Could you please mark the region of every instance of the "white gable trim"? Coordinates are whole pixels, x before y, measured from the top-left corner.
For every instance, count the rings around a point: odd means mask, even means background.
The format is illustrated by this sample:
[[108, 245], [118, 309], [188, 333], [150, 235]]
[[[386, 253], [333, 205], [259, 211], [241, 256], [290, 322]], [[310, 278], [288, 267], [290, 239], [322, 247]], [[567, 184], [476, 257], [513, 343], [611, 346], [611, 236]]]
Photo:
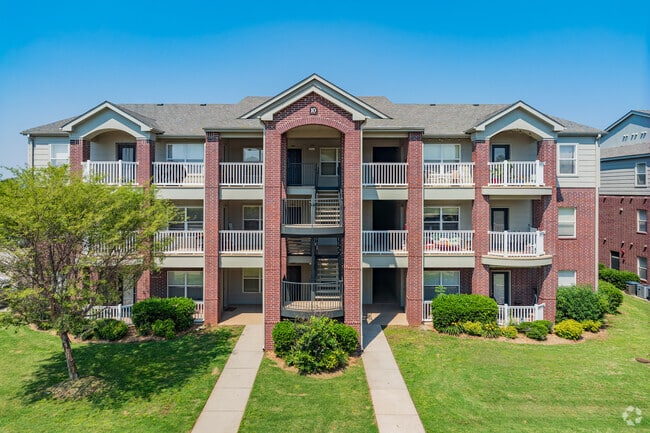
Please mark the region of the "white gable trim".
[[650, 114], [642, 112], [636, 110], [632, 110], [619, 119], [606, 128], [605, 127], [605, 131], [609, 133], [613, 129], [624, 122], [629, 118], [635, 115], [641, 117], [650, 117]]
[[539, 119], [552, 127], [554, 132], [560, 132], [567, 128], [563, 125], [544, 114], [528, 105], [522, 101], [518, 101], [506, 109], [483, 121], [466, 132], [470, 133], [479, 132], [484, 132], [488, 125], [503, 117], [516, 110], [520, 109]]
[[388, 119], [388, 116], [366, 103], [315, 74], [312, 75], [243, 115], [239, 118], [246, 119], [260, 118], [262, 120], [272, 120], [274, 114], [292, 104], [310, 93], [316, 93], [331, 102], [351, 113], [354, 121], [363, 120], [370, 118], [377, 119]]
[[66, 132], [72, 132], [75, 127], [104, 110], [110, 110], [139, 126], [143, 132], [151, 132], [155, 129], [144, 123], [138, 119], [127, 113], [108, 101], [106, 101], [62, 126], [61, 129]]

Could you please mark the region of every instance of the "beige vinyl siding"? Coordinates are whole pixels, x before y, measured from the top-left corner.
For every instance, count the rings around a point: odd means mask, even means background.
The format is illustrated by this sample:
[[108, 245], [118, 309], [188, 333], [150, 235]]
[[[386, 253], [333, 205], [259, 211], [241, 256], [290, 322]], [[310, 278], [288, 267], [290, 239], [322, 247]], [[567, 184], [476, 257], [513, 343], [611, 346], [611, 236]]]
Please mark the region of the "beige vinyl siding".
[[34, 137], [34, 147], [33, 151], [34, 163], [34, 167], [46, 167], [50, 162], [51, 155], [50, 150], [50, 144], [69, 144], [70, 140], [66, 137]]
[[[605, 195], [629, 195], [646, 196], [650, 195], [650, 158], [638, 158], [636, 159], [602, 162], [600, 185], [600, 194]], [[645, 187], [635, 187], [635, 168], [636, 162], [646, 162], [646, 177], [649, 185]]]
[[[596, 187], [597, 171], [598, 168], [596, 158], [596, 147], [592, 139], [572, 137], [562, 137], [557, 140], [557, 145], [566, 144], [575, 144], [577, 149], [577, 175], [557, 175], [557, 187], [590, 188]], [[557, 151], [556, 154], [556, 160], [551, 163], [557, 164]]]

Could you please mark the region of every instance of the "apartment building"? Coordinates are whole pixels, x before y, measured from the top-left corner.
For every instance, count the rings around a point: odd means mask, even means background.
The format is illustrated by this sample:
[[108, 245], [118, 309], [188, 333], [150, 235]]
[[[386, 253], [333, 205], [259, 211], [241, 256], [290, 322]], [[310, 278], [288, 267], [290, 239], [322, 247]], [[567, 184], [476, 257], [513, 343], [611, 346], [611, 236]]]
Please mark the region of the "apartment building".
[[184, 216], [159, 235], [173, 238], [159, 272], [144, 275], [133, 290], [125, 288], [125, 303], [151, 296], [188, 296], [195, 300], [208, 324], [218, 323], [224, 311], [239, 305], [256, 305], [264, 313], [266, 347], [272, 347], [271, 328], [278, 320], [315, 314], [339, 317], [360, 331], [364, 304], [391, 303], [404, 311], [410, 325], [429, 320], [430, 300], [439, 293], [478, 293], [496, 298], [504, 321], [509, 317], [554, 319], [557, 285], [596, 283], [597, 195], [597, 140], [601, 131], [540, 112], [522, 101], [509, 104], [396, 104], [384, 97], [357, 97], [314, 74], [272, 97], [247, 97], [234, 104], [116, 104], [106, 101], [78, 116], [23, 131], [29, 142], [29, 162], [34, 166], [69, 163], [72, 170], [99, 176], [107, 183], [157, 186], [160, 196], [174, 201]]
[[650, 110], [632, 110], [605, 129], [607, 133], [601, 141], [600, 160], [601, 176], [600, 180], [599, 247], [599, 262], [615, 269], [626, 270], [636, 273], [644, 283], [648, 284], [648, 260], [650, 256], [648, 230], [648, 223], [650, 187], [648, 167], [650, 167]]

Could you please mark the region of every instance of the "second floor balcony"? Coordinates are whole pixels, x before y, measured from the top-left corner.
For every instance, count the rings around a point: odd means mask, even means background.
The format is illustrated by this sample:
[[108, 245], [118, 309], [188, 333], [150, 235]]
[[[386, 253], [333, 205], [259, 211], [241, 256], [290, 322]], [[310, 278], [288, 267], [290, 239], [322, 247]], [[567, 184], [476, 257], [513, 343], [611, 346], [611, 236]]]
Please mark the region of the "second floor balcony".
[[403, 230], [364, 231], [362, 232], [363, 246], [362, 252], [365, 254], [386, 254], [403, 255], [408, 253], [407, 246], [407, 231]]
[[219, 232], [220, 242], [220, 253], [230, 255], [261, 255], [263, 251], [263, 231], [259, 230], [224, 230]]
[[138, 162], [128, 162], [120, 160], [116, 161], [89, 161], [82, 162], [83, 174], [85, 178], [97, 179], [99, 182], [111, 185], [125, 185], [137, 183], [137, 178]]
[[263, 183], [263, 178], [264, 162], [222, 162], [220, 165], [220, 185], [224, 186], [241, 187], [251, 186], [252, 187], [260, 187]]
[[205, 164], [202, 162], [153, 162], [152, 167], [153, 183], [162, 186], [200, 186], [204, 185], [205, 179]]
[[363, 163], [363, 176], [362, 180], [363, 186], [396, 187], [403, 187], [407, 185], [407, 163]]
[[433, 255], [454, 255], [473, 254], [473, 236], [474, 232], [470, 230], [427, 230], [423, 232], [423, 250], [424, 254]]
[[510, 186], [515, 187], [521, 186], [528, 187], [540, 187], [544, 186], [544, 163], [541, 161], [509, 161], [505, 161], [488, 163], [489, 167], [489, 186], [502, 186], [506, 187]]
[[158, 242], [166, 242], [166, 246], [164, 250], [165, 254], [177, 254], [181, 255], [190, 254], [202, 254], [204, 251], [204, 234], [202, 230], [180, 231], [169, 230], [158, 232], [155, 236], [155, 240]]
[[518, 258], [535, 257], [540, 257], [545, 255], [544, 244], [544, 231], [533, 230], [528, 232], [489, 231], [489, 248], [488, 255], [493, 256]]
[[423, 168], [423, 182], [426, 187], [470, 187], [474, 185], [474, 162], [458, 162], [456, 163], [424, 163]]

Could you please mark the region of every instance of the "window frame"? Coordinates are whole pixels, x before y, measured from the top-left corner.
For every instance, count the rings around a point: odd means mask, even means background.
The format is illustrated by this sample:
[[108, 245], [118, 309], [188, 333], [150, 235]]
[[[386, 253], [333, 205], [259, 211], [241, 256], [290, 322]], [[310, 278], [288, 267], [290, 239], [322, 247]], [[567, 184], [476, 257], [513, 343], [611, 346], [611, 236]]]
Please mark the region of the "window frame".
[[[646, 187], [648, 186], [647, 177], [647, 164], [644, 162], [639, 162], [635, 164], [634, 175], [635, 183], [635, 187]], [[643, 183], [639, 183], [640, 177], [641, 175], [643, 178]], [[639, 168], [643, 167], [641, 171], [641, 173], [639, 169]]]
[[[204, 279], [203, 270], [176, 270], [174, 271], [167, 271], [167, 297], [171, 297], [170, 294], [170, 287], [183, 287], [184, 296], [183, 297], [192, 299], [196, 302], [203, 302], [205, 294], [204, 293]], [[170, 276], [175, 274], [183, 274], [184, 281], [182, 286], [177, 284], [170, 284]], [[188, 288], [198, 288], [199, 286], [201, 289], [201, 299], [195, 299], [188, 296]], [[188, 284], [188, 274], [200, 274], [200, 278], [201, 282], [200, 286], [196, 284]]]
[[[577, 271], [575, 270], [559, 270], [558, 273], [558, 287], [567, 287], [576, 285], [577, 279]], [[561, 284], [561, 279], [570, 279], [572, 283], [568, 284]], [[566, 276], [568, 275], [561, 276], [562, 273], [570, 273], [573, 275]]]
[[[460, 206], [423, 206], [423, 229], [426, 231], [459, 231], [461, 226], [460, 210]], [[444, 228], [444, 224], [453, 224], [453, 221], [445, 221], [444, 218], [445, 214], [443, 209], [455, 209], [457, 217], [458, 217], [456, 222], [457, 228], [451, 229]], [[427, 208], [432, 209], [439, 209], [439, 221], [427, 221], [425, 216]], [[428, 225], [432, 225], [434, 224], [438, 225], [438, 229], [427, 229], [426, 226]]]
[[[440, 285], [447, 288], [455, 287], [458, 289], [452, 293], [448, 290], [444, 293], [449, 294], [460, 294], [460, 288], [461, 284], [460, 275], [460, 271], [452, 270], [426, 270], [426, 268], [423, 272], [423, 281], [422, 292], [424, 300], [430, 300], [426, 297], [424, 295], [428, 287], [433, 292], [433, 296], [431, 300], [437, 298], [437, 294], [434, 289]], [[443, 275], [445, 273], [451, 273], [455, 274], [458, 285], [445, 285]], [[438, 274], [438, 284], [433, 285], [425, 285], [425, 281], [427, 280], [426, 275], [427, 273]]]
[[[167, 143], [166, 145], [165, 154], [166, 162], [171, 162], [194, 163], [203, 163], [205, 160], [205, 145], [202, 143]], [[184, 146], [182, 147], [191, 146], [201, 146], [203, 151], [202, 155], [200, 160], [193, 158], [187, 158], [187, 150], [183, 158], [173, 158], [173, 146]]]
[[[558, 238], [569, 239], [576, 238], [577, 234], [577, 211], [576, 207], [558, 207]], [[561, 221], [561, 209], [568, 209], [572, 210], [572, 221]], [[561, 230], [562, 224], [571, 224], [573, 228], [571, 235], [564, 234], [560, 234]]]
[[[253, 295], [262, 293], [263, 279], [263, 268], [242, 268], [242, 284], [241, 289], [243, 294], [249, 294]], [[257, 287], [257, 291], [246, 291], [246, 280], [257, 280], [258, 282]], [[256, 271], [257, 275], [253, 277], [251, 276], [247, 277], [246, 272], [249, 271]]]
[[[168, 225], [168, 231], [203, 231], [205, 219], [204, 208], [199, 206], [178, 206], [177, 209], [180, 215], [181, 211], [185, 219], [175, 221], [171, 221]], [[201, 220], [190, 220], [188, 217], [188, 209], [200, 209], [201, 213]], [[179, 226], [180, 224], [184, 225], [182, 229], [178, 228], [172, 228], [173, 225]], [[197, 227], [189, 227], [193, 224], [197, 224]], [[198, 228], [199, 222], [200, 224], [200, 228]]]
[[[242, 150], [242, 161], [245, 162], [250, 163], [254, 163], [263, 162], [263, 148], [257, 147], [244, 147]], [[247, 153], [250, 153], [252, 157], [253, 155], [251, 154], [256, 153], [255, 159], [253, 159], [247, 158]]]
[[647, 212], [645, 209], [637, 209], [637, 233], [647, 233], [647, 224], [648, 226]]
[[[637, 274], [641, 280], [648, 282], [647, 263], [647, 258], [642, 256], [637, 256]], [[645, 266], [641, 266], [641, 261], [644, 260], [645, 262]], [[643, 271], [643, 276], [642, 273], [642, 269]]]
[[[566, 177], [574, 177], [578, 176], [578, 153], [577, 155], [578, 148], [577, 144], [558, 144], [557, 155], [557, 176]], [[569, 173], [563, 173], [561, 169], [563, 161], [573, 161], [573, 171]], [[562, 147], [569, 147], [573, 148], [573, 158], [562, 158]]]
[[[53, 166], [60, 166], [69, 164], [70, 154], [70, 147], [69, 143], [49, 143], [49, 154], [50, 158], [48, 163]], [[55, 156], [60, 152], [54, 152], [55, 147], [59, 147], [60, 146], [66, 146], [66, 157], [64, 158]]]
[[[462, 148], [460, 143], [425, 143], [424, 148], [423, 157], [424, 163], [446, 163], [450, 164], [455, 163], [460, 163], [462, 160], [462, 154], [461, 152]], [[426, 151], [427, 147], [440, 147], [440, 152], [439, 150], [440, 158], [438, 159], [426, 159]], [[457, 154], [457, 158], [454, 158], [454, 160], [448, 160], [444, 159], [444, 153], [443, 148], [452, 146], [456, 149], [454, 153]]]
[[[619, 252], [617, 251], [610, 250], [610, 268], [617, 270], [620, 270], [620, 259], [621, 257]], [[615, 259], [617, 263], [615, 267], [614, 265], [614, 259]]]
[[[259, 231], [263, 230], [263, 212], [262, 205], [242, 205], [242, 229], [246, 231]], [[246, 218], [246, 208], [257, 208], [259, 216], [257, 219]], [[246, 221], [258, 221], [258, 229], [250, 229], [246, 228]]]
[[[319, 175], [326, 177], [334, 177], [339, 176], [340, 172], [340, 159], [341, 157], [340, 152], [340, 148], [336, 147], [321, 147], [319, 150]], [[323, 161], [323, 151], [327, 151], [325, 150], [335, 151], [335, 161]], [[323, 164], [334, 164], [335, 168], [335, 174], [324, 174], [323, 168]]]

